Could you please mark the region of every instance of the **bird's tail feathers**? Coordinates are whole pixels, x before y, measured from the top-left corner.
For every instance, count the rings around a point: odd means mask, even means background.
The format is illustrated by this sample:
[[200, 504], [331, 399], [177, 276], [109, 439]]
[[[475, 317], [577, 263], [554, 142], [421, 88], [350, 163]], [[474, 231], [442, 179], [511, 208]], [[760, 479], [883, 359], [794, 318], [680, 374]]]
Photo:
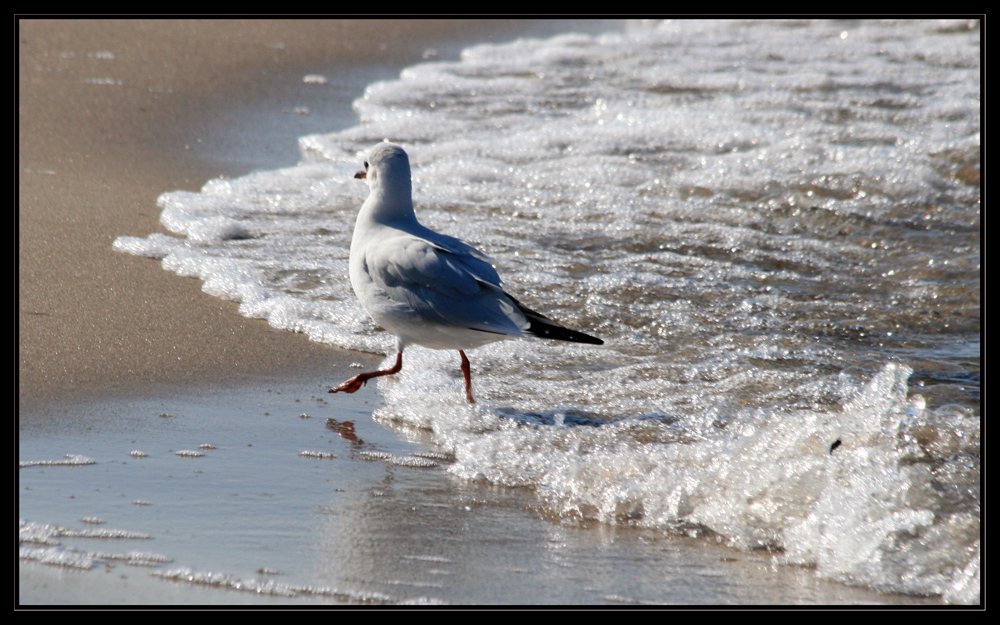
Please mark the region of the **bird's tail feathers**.
[[529, 323], [527, 332], [532, 335], [541, 338], [599, 345], [604, 345], [604, 340], [570, 329], [525, 306], [519, 301], [507, 294], [510, 299], [526, 317]]

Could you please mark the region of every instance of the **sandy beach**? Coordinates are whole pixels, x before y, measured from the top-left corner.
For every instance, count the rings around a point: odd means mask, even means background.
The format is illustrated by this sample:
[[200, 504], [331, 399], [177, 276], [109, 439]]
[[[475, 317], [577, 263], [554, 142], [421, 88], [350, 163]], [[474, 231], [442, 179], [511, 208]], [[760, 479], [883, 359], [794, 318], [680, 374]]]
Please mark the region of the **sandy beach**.
[[[156, 200], [163, 192], [200, 189], [208, 180], [293, 165], [299, 160], [296, 138], [356, 124], [350, 105], [369, 84], [429, 58], [453, 58], [464, 45], [560, 31], [561, 25], [525, 21], [83, 20], [19, 20], [18, 361], [20, 461], [51, 460], [75, 453], [98, 459], [91, 467], [21, 465], [19, 498], [20, 518], [67, 527], [99, 514], [110, 526], [145, 530], [157, 540], [127, 539], [130, 549], [166, 553], [177, 567], [162, 580], [137, 567], [105, 563], [85, 572], [20, 559], [19, 603], [23, 605], [134, 604], [577, 604], [918, 604], [939, 600], [879, 593], [819, 580], [806, 568], [773, 566], [769, 554], [736, 552], [709, 542], [626, 528], [572, 527], [540, 514], [532, 491], [460, 482], [446, 474], [447, 455], [436, 454], [422, 432], [371, 420], [379, 396], [374, 384], [353, 396], [330, 399], [325, 389], [382, 358], [321, 344], [240, 315], [235, 304], [203, 293], [199, 280], [180, 278], [149, 259], [112, 251], [115, 237], [163, 232]], [[303, 75], [323, 74], [332, 88], [321, 92], [303, 88]], [[200, 579], [186, 568], [222, 573]]]
[[[152, 262], [111, 251], [115, 236], [163, 231], [155, 198], [165, 190], [198, 189], [210, 178], [296, 163], [295, 129], [280, 144], [269, 137], [237, 132], [254, 121], [237, 117], [262, 100], [277, 108], [310, 105], [278, 90], [294, 68], [301, 73], [333, 64], [343, 72], [329, 78], [356, 87], [359, 64], [390, 77], [444, 40], [475, 41], [517, 31], [518, 23], [414, 21], [209, 21], [23, 20], [19, 22], [19, 405], [40, 401], [161, 388], [179, 382], [250, 379], [288, 368], [324, 368], [334, 380], [343, 377], [346, 356], [338, 350], [270, 329], [265, 322], [239, 317], [235, 305], [203, 294], [197, 281], [179, 279]], [[341, 103], [314, 103], [350, 116], [350, 103], [361, 91], [344, 89]], [[318, 132], [327, 120], [310, 119]], [[289, 112], [291, 126], [302, 122]]]
[[[310, 378], [345, 379], [351, 361], [377, 362], [378, 356], [346, 352], [238, 315], [235, 304], [203, 294], [200, 281], [182, 279], [161, 269], [158, 263], [112, 251], [111, 243], [118, 235], [163, 232], [155, 199], [165, 190], [198, 189], [209, 179], [297, 163], [297, 136], [356, 123], [350, 105], [369, 81], [393, 76], [446, 41], [455, 46], [515, 32], [524, 24], [456, 21], [24, 20], [19, 21], [19, 187], [18, 191], [19, 427], [23, 434], [77, 426], [83, 404], [235, 386], [264, 387], [275, 375], [286, 379], [307, 371]], [[333, 101], [307, 101], [309, 92], [297, 92], [303, 74], [323, 68], [339, 96]], [[257, 114], [267, 115], [274, 135], [247, 132]], [[294, 106], [311, 107], [311, 116], [292, 114]]]

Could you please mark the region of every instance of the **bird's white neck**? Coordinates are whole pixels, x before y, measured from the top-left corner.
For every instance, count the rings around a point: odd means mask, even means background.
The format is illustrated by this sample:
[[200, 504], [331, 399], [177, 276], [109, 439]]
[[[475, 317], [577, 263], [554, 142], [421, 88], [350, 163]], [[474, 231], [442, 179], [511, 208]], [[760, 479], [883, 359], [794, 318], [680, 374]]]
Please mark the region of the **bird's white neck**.
[[362, 212], [367, 219], [379, 223], [388, 224], [393, 222], [415, 220], [415, 214], [412, 199], [412, 187], [408, 169], [404, 172], [399, 172], [399, 175], [391, 176], [385, 175], [378, 179], [370, 180], [370, 194], [362, 208]]

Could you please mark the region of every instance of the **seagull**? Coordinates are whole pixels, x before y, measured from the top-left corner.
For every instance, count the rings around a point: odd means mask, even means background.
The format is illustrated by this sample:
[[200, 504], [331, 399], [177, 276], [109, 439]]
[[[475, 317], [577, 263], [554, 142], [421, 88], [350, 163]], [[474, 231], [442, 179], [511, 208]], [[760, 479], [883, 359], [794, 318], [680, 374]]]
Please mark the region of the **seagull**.
[[411, 173], [408, 155], [400, 146], [385, 142], [372, 148], [362, 170], [353, 177], [367, 180], [370, 192], [358, 215], [351, 244], [349, 270], [352, 287], [366, 311], [376, 323], [396, 337], [396, 362], [391, 368], [358, 374], [328, 392], [354, 393], [373, 378], [399, 373], [402, 367], [402, 353], [407, 346], [416, 345], [439, 350], [459, 350], [467, 402], [475, 403], [472, 395], [470, 365], [465, 350], [508, 338], [530, 336], [602, 346], [601, 339], [568, 328], [528, 308], [503, 290], [501, 281], [488, 256], [459, 239], [432, 231], [417, 222], [412, 201]]

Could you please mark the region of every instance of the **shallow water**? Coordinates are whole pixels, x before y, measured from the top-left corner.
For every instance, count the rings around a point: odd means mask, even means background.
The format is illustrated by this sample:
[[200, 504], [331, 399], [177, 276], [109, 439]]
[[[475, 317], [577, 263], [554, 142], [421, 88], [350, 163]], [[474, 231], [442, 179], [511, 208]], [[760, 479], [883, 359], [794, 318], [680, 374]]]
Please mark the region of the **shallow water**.
[[371, 144], [388, 137], [411, 153], [418, 219], [433, 229], [464, 238], [492, 256], [510, 291], [540, 312], [608, 341], [604, 348], [517, 341], [491, 345], [471, 353], [478, 406], [464, 405], [456, 354], [408, 349], [402, 374], [378, 383], [384, 401], [374, 418], [389, 427], [418, 427], [455, 460], [447, 471], [470, 482], [532, 489], [545, 515], [569, 523], [586, 522], [702, 536], [742, 550], [767, 549], [828, 579], [871, 588], [978, 603], [980, 544], [980, 34], [978, 24], [933, 21], [841, 22], [713, 22], [636, 23], [617, 35], [575, 35], [469, 48], [458, 62], [429, 63], [404, 70], [399, 80], [372, 84], [354, 105], [362, 123], [335, 134], [301, 138], [304, 161], [297, 167], [208, 183], [200, 193], [174, 192], [161, 197], [162, 223], [180, 236], [119, 237], [115, 249], [160, 259], [167, 270], [203, 279], [207, 293], [241, 302], [240, 313], [342, 347], [387, 354], [392, 341], [365, 316], [348, 286], [347, 257], [354, 217], [368, 189], [351, 177]]
[[533, 490], [504, 488], [458, 479], [447, 472], [455, 459], [423, 431], [399, 425], [384, 427], [369, 417], [379, 392], [369, 387], [350, 397], [329, 401], [326, 380], [300, 377], [259, 387], [175, 388], [170, 395], [78, 403], [58, 427], [44, 427], [56, 414], [21, 433], [19, 487], [20, 540], [19, 597], [20, 605], [169, 604], [360, 604], [383, 605], [414, 604], [876, 604], [909, 605], [939, 601], [847, 587], [818, 579], [810, 568], [776, 566], [775, 555], [762, 551], [741, 553], [714, 542], [628, 526], [560, 523], [541, 509]]

